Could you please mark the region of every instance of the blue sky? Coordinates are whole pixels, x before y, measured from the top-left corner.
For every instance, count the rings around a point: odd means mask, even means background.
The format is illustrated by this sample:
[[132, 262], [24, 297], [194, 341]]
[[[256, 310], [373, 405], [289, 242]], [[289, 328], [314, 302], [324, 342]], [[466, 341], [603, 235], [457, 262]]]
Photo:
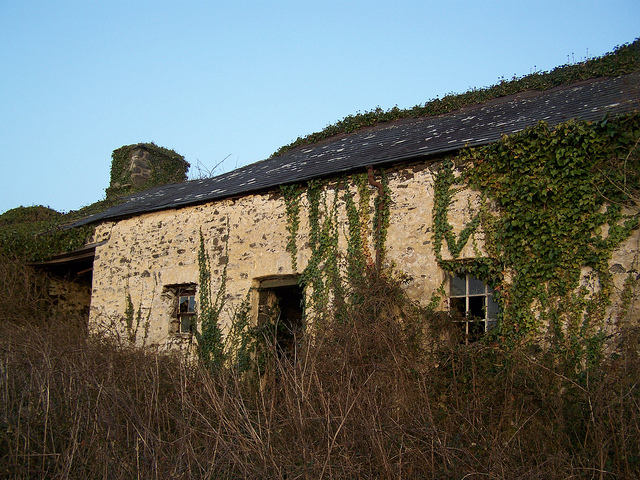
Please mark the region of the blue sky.
[[640, 38], [640, 4], [637, 0], [575, 1], [376, 1], [284, 1], [189, 1], [87, 0], [65, 1], [0, 0], [0, 212], [22, 205], [45, 205], [60, 211], [74, 210], [102, 199], [108, 183], [112, 150], [124, 145], [148, 141], [178, 151], [194, 166], [199, 162], [208, 170], [224, 159], [217, 174], [266, 158], [281, 146], [357, 112], [396, 106], [408, 108], [446, 94], [494, 84], [502, 77], [519, 76], [610, 52], [615, 46]]

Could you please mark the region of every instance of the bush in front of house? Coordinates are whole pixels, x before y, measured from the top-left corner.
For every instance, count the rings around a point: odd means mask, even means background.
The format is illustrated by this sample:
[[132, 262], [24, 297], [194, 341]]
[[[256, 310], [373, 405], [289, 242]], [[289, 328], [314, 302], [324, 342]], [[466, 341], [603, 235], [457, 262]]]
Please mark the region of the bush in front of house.
[[35, 304], [18, 278], [28, 273], [17, 262], [0, 271], [3, 290], [0, 348], [0, 473], [3, 478], [225, 478], [500, 478], [635, 478], [640, 468], [640, 441], [638, 331], [621, 332], [617, 352], [589, 370], [576, 373], [536, 350], [506, 351], [489, 340], [463, 345], [450, 316], [422, 310], [406, 301], [399, 285], [392, 280], [374, 276], [361, 286], [362, 299], [337, 321], [311, 329], [290, 356], [273, 356], [268, 371], [240, 376], [232, 370], [219, 369], [216, 374], [174, 355], [120, 346], [100, 336], [87, 336], [82, 322]]

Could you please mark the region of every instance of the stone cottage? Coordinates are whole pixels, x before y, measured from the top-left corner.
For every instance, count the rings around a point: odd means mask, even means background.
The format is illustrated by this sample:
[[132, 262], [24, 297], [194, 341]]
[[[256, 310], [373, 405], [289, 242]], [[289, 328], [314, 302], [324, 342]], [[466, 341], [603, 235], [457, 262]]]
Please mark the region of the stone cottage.
[[[446, 245], [437, 253], [434, 248], [434, 209], [436, 176], [444, 161], [467, 147], [480, 147], [543, 122], [554, 126], [571, 119], [599, 122], [605, 117], [637, 111], [640, 94], [640, 73], [614, 78], [596, 79], [541, 92], [529, 91], [435, 117], [400, 119], [292, 149], [285, 153], [212, 178], [156, 187], [128, 196], [124, 202], [77, 224], [95, 224], [93, 269], [90, 326], [121, 325], [135, 342], [170, 348], [191, 342], [198, 306], [200, 245], [208, 257], [213, 295], [224, 285], [223, 327], [231, 321], [232, 313], [248, 300], [253, 321], [257, 323], [264, 306], [277, 302], [281, 311], [287, 310], [291, 329], [302, 320], [302, 304], [309, 299], [311, 286], [299, 280], [312, 261], [316, 268], [327, 267], [333, 260], [346, 279], [346, 252], [350, 243], [349, 220], [354, 204], [362, 223], [361, 248], [368, 253], [368, 261], [384, 269], [393, 268], [402, 275], [407, 295], [424, 305], [436, 299], [440, 308], [453, 308], [475, 320], [464, 326], [469, 336], [491, 329], [500, 311], [491, 286], [471, 273], [447, 273], [442, 262], [490, 256], [482, 228], [474, 231], [454, 255]], [[480, 193], [461, 184], [452, 191], [448, 213], [451, 230], [456, 236], [472, 223], [483, 203]], [[639, 238], [637, 228], [614, 249], [609, 263], [616, 292], [620, 293], [629, 274], [637, 269]], [[326, 226], [338, 245], [318, 261], [318, 234]], [[375, 200], [388, 192], [387, 218], [377, 224]], [[385, 228], [384, 252], [377, 251], [380, 228]], [[317, 194], [313, 201], [310, 188]]]

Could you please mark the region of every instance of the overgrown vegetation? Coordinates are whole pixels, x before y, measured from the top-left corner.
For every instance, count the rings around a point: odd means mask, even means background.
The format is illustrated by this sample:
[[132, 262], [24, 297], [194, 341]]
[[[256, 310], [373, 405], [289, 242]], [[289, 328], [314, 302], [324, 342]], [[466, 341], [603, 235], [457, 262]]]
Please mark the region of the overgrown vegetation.
[[[71, 251], [83, 247], [94, 232], [94, 225], [70, 228], [74, 222], [105, 210], [122, 202], [122, 195], [161, 184], [185, 181], [189, 165], [182, 156], [172, 150], [148, 142], [118, 148], [112, 153], [111, 185], [107, 190], [107, 197], [86, 207], [64, 214], [43, 206], [16, 207], [0, 215], [0, 254], [33, 262], [47, 259], [54, 255]], [[142, 185], [133, 185], [129, 183], [131, 179], [130, 156], [137, 148], [150, 152], [149, 158], [150, 178]]]
[[[160, 185], [183, 182], [187, 180], [187, 174], [190, 164], [185, 161], [184, 157], [173, 150], [159, 146], [154, 143], [141, 143], [123, 146], [113, 151], [111, 167], [110, 185], [106, 190], [106, 199], [119, 197]], [[132, 177], [132, 164], [134, 155], [139, 157], [138, 161], [148, 168], [148, 177], [135, 181]]]
[[[124, 340], [86, 335], [86, 320], [60, 313], [45, 295], [46, 281], [12, 257], [36, 259], [81, 246], [91, 231], [60, 229], [70, 219], [43, 207], [20, 208], [0, 216], [0, 246], [12, 259], [0, 257], [2, 321], [0, 340], [0, 475], [7, 478], [499, 478], [637, 478], [640, 474], [640, 370], [637, 326], [620, 321], [634, 306], [637, 277], [627, 276], [616, 331], [605, 356], [599, 329], [612, 288], [608, 265], [613, 249], [638, 227], [638, 189], [640, 117], [636, 114], [600, 123], [568, 123], [551, 130], [545, 124], [492, 145], [463, 152], [454, 162], [443, 162], [437, 175], [433, 244], [440, 264], [446, 271], [471, 273], [493, 284], [504, 311], [498, 334], [464, 346], [454, 317], [417, 306], [407, 299], [398, 280], [380, 268], [388, 228], [390, 194], [384, 172], [370, 211], [372, 189], [365, 174], [331, 184], [318, 181], [282, 189], [288, 221], [288, 250], [296, 272], [302, 198], [306, 201], [310, 258], [299, 277], [307, 290], [308, 312], [316, 320], [294, 344], [294, 356], [277, 355], [271, 323], [251, 327], [248, 298], [233, 313], [231, 332], [224, 338], [219, 325], [226, 294], [226, 265], [217, 289], [212, 289], [211, 269], [204, 237], [200, 238], [198, 362], [186, 362], [184, 358], [131, 347], [148, 323], [126, 295]], [[615, 75], [638, 69], [638, 41], [604, 57], [453, 96], [407, 111], [374, 112], [349, 118], [319, 135], [328, 135], [402, 117], [437, 114], [530, 88], [542, 89], [600, 75]], [[446, 217], [458, 183], [466, 183], [484, 194], [478, 213], [457, 236]], [[460, 262], [461, 250], [481, 227], [488, 256]], [[545, 352], [527, 342], [545, 323], [551, 326]], [[339, 207], [346, 215], [346, 248], [339, 248]], [[580, 286], [587, 268], [593, 290]], [[445, 261], [444, 247], [454, 259]]]
[[[298, 236], [300, 223], [301, 201], [304, 196], [307, 203], [308, 245], [311, 255], [306, 266], [300, 275], [300, 283], [308, 292], [305, 306], [308, 314], [321, 317], [329, 311], [327, 307], [332, 306], [331, 315], [347, 318], [344, 309], [346, 303], [358, 302], [358, 288], [365, 277], [378, 274], [385, 250], [391, 200], [386, 172], [380, 171], [381, 183], [374, 180], [375, 175], [372, 170], [370, 179], [380, 187], [374, 198], [373, 214], [370, 207], [371, 189], [367, 175], [355, 175], [338, 181], [331, 185], [322, 180], [311, 180], [305, 185], [282, 186], [281, 192], [285, 201], [288, 234], [287, 250], [290, 254], [293, 269], [297, 272]], [[339, 247], [339, 238], [342, 233], [347, 237], [345, 249]], [[344, 232], [341, 224], [341, 213], [346, 214], [348, 224]], [[339, 202], [343, 202], [345, 211], [339, 212]], [[374, 256], [369, 247], [369, 238], [374, 246]]]
[[[497, 335], [506, 344], [539, 341], [542, 334], [556, 354], [579, 369], [599, 356], [604, 345], [606, 308], [610, 305], [613, 285], [609, 264], [613, 251], [639, 227], [638, 210], [640, 115], [633, 113], [600, 122], [567, 122], [552, 129], [545, 123], [487, 146], [467, 150], [454, 159], [463, 172], [454, 173], [454, 163], [450, 158], [441, 165], [435, 180], [434, 225], [434, 251], [441, 267], [448, 271], [469, 273], [484, 280], [494, 287], [503, 310]], [[471, 221], [455, 236], [447, 218], [452, 199], [462, 184], [480, 191], [483, 196], [482, 204]], [[481, 226], [484, 231], [484, 244], [487, 256], [463, 261], [456, 260], [469, 239]], [[452, 260], [444, 260], [441, 251], [446, 246]], [[487, 202], [493, 202], [498, 215], [489, 212]]]
[[105, 199], [82, 208], [64, 214], [43, 206], [18, 207], [7, 211], [0, 216], [0, 254], [33, 262], [47, 259], [51, 256], [81, 248], [94, 233], [95, 227], [91, 225], [69, 228], [74, 222], [86, 217], [103, 211], [121, 202], [120, 199]]
[[422, 105], [417, 105], [410, 109], [401, 109], [396, 106], [386, 111], [380, 108], [366, 112], [348, 116], [320, 131], [298, 138], [290, 144], [280, 148], [273, 156], [281, 155], [298, 146], [311, 144], [341, 133], [350, 133], [365, 127], [374, 125], [378, 123], [394, 121], [402, 118], [434, 116], [452, 112], [466, 106], [481, 104], [490, 100], [530, 90], [547, 90], [555, 87], [593, 78], [616, 76], [637, 71], [640, 67], [640, 39], [636, 39], [633, 43], [616, 47], [613, 52], [578, 63], [560, 66], [548, 72], [538, 72], [518, 78], [514, 77], [510, 80], [502, 80], [498, 84], [484, 88], [475, 88], [461, 94], [450, 93], [441, 98], [431, 100]]
[[[220, 369], [225, 363], [225, 352], [220, 318], [223, 310], [226, 293], [227, 264], [225, 263], [221, 277], [221, 283], [214, 296], [212, 291], [210, 258], [205, 245], [205, 240], [200, 230], [200, 245], [198, 253], [199, 277], [199, 311], [198, 315], [199, 325], [194, 332], [197, 340], [197, 349], [200, 360], [209, 370], [214, 371]], [[224, 240], [226, 245], [228, 241], [228, 234]]]
[[0, 474], [5, 478], [169, 478], [274, 479], [295, 478], [484, 478], [507, 479], [588, 478], [637, 478], [640, 466], [640, 375], [637, 330], [622, 331], [618, 355], [605, 359], [579, 376], [525, 350], [505, 351], [496, 344], [460, 345], [450, 319], [426, 312], [407, 302], [399, 285], [383, 276], [370, 276], [362, 286], [361, 303], [349, 308], [349, 321], [319, 327], [307, 341], [300, 343], [294, 365], [285, 359], [274, 362], [277, 380], [260, 389], [250, 376], [238, 376], [234, 368], [211, 370], [170, 355], [158, 355], [147, 350], [121, 347], [99, 336], [87, 337], [78, 319], [58, 316], [46, 303], [39, 304], [16, 279], [32, 282], [31, 273], [19, 264], [3, 261], [0, 282], [6, 290], [0, 300], [4, 314], [0, 341]]
[[93, 232], [93, 227], [88, 226], [72, 229], [66, 228], [74, 219], [79, 218], [80, 212], [75, 212], [65, 215], [43, 206], [33, 206], [29, 207], [19, 207], [6, 212], [0, 216], [0, 253], [12, 257], [21, 258], [33, 261], [43, 260], [53, 255], [73, 250], [84, 246], [86, 240]]

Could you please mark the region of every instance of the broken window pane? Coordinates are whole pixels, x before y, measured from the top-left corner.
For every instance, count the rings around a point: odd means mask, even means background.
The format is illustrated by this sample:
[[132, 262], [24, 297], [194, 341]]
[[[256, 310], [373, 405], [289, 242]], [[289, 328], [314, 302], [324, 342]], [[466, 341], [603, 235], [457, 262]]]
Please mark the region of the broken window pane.
[[469, 307], [467, 312], [467, 316], [480, 319], [485, 319], [485, 296], [469, 296]]
[[457, 274], [456, 276], [452, 277], [451, 282], [451, 296], [461, 296], [466, 295], [466, 275], [462, 274]]
[[464, 297], [461, 297], [457, 298], [451, 298], [450, 301], [450, 308], [451, 312], [456, 312], [463, 316], [466, 316], [466, 298]]
[[187, 294], [185, 293], [180, 296], [179, 305], [179, 310], [181, 314], [186, 313], [195, 313], [195, 294]]
[[188, 315], [181, 315], [180, 318], [180, 333], [190, 333], [192, 330], [192, 316]]
[[195, 288], [189, 288], [187, 289], [182, 289], [178, 291], [178, 307], [177, 309], [178, 333], [186, 334], [193, 333], [196, 321], [196, 303]]
[[470, 275], [468, 280], [469, 286], [469, 295], [483, 295], [487, 292], [485, 290], [486, 288], [484, 282]]

